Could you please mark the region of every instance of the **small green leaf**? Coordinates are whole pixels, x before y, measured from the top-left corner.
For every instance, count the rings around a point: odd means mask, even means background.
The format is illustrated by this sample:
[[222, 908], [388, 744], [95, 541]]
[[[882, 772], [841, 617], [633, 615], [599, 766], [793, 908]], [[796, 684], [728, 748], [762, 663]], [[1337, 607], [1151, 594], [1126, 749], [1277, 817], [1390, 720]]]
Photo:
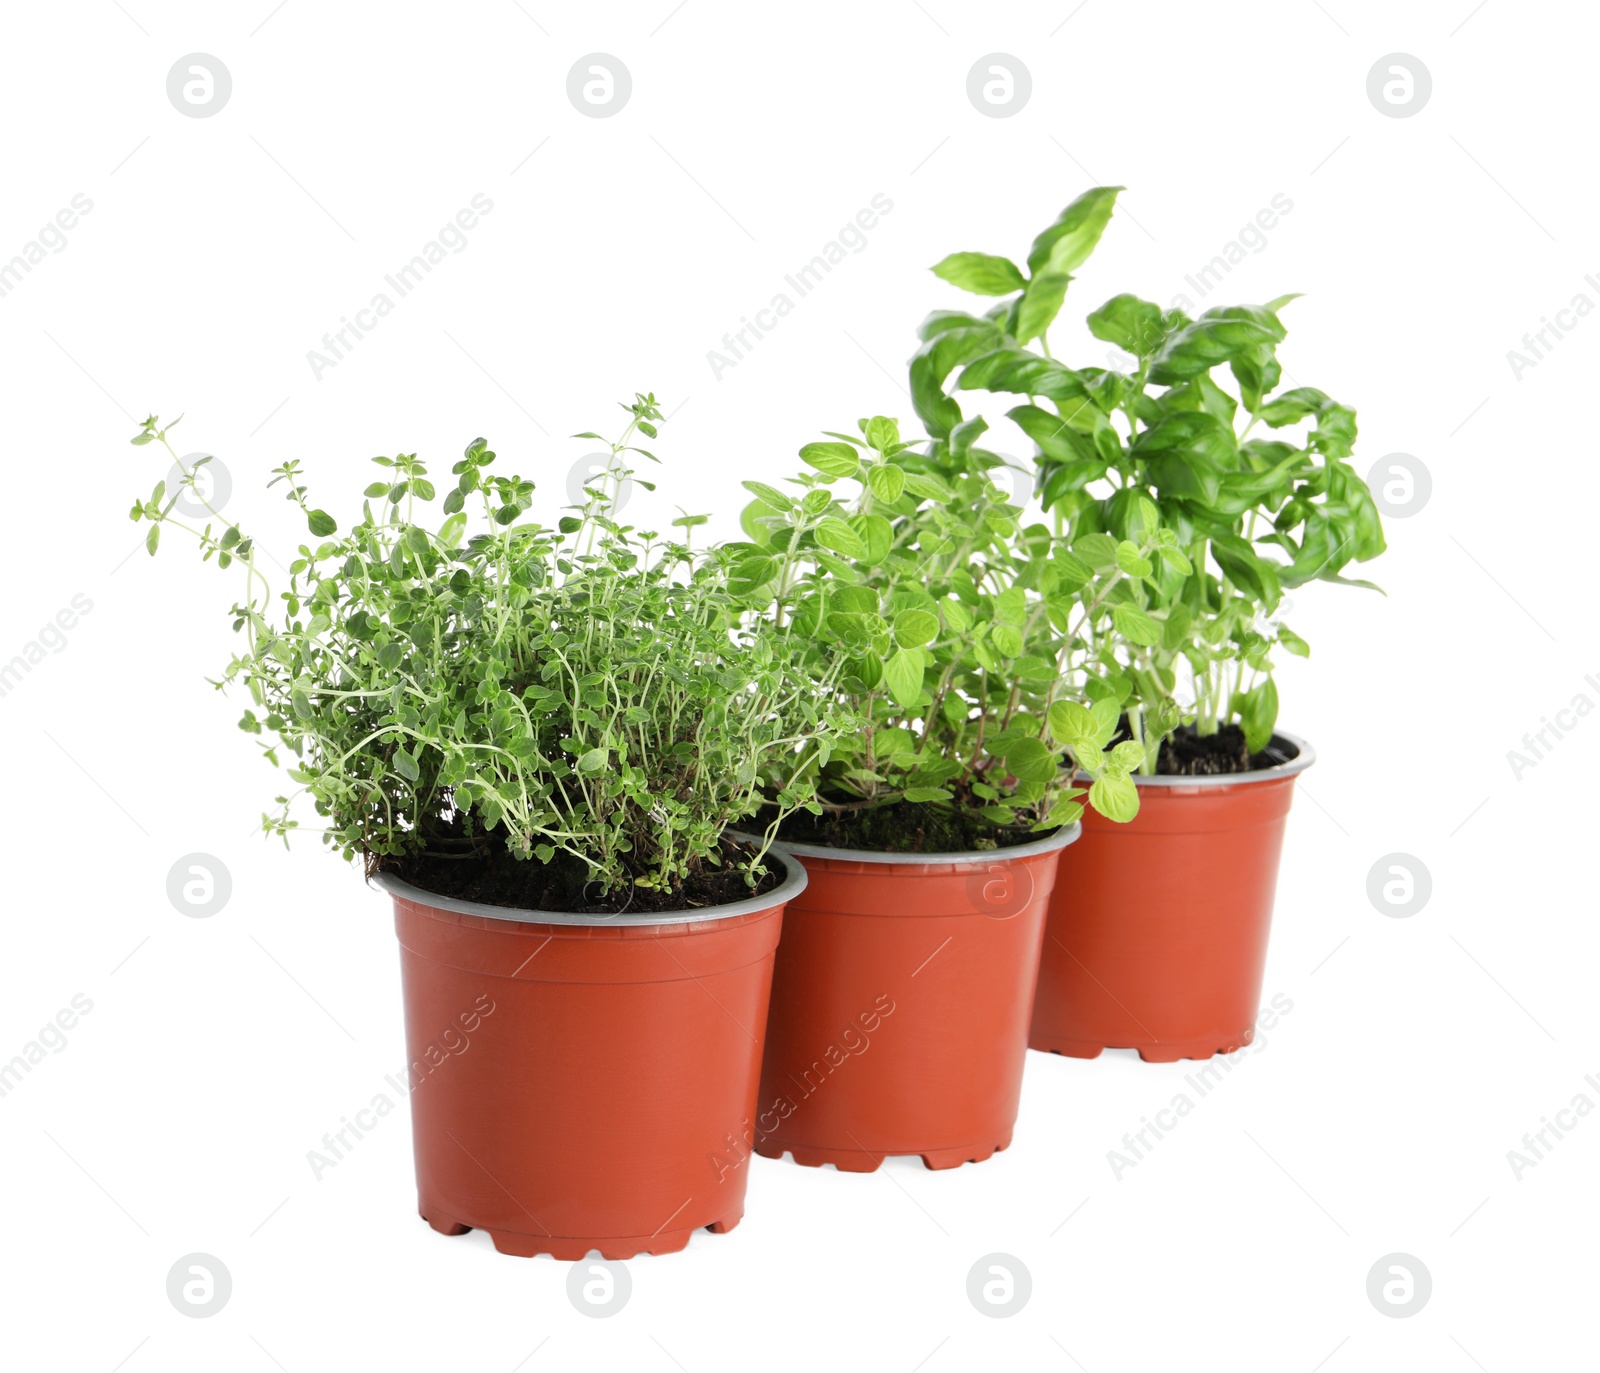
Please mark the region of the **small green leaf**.
[[902, 469], [890, 463], [878, 463], [869, 469], [867, 475], [868, 486], [875, 497], [886, 502], [893, 502], [899, 499], [905, 487], [905, 474]]
[[1139, 808], [1138, 787], [1125, 774], [1109, 773], [1092, 782], [1089, 791], [1089, 803], [1098, 813], [1115, 822], [1126, 823], [1137, 815]]
[[1094, 740], [1097, 745], [1102, 746], [1116, 733], [1120, 723], [1122, 711], [1119, 700], [1111, 697], [1102, 697], [1091, 704], [1090, 713], [1095, 725]]
[[949, 487], [940, 480], [930, 475], [921, 473], [904, 472], [904, 489], [920, 499], [930, 499], [940, 502], [947, 502], [953, 499], [953, 494]]
[[1017, 740], [1005, 750], [1004, 760], [1007, 767], [1018, 780], [1025, 783], [1046, 783], [1053, 780], [1058, 770], [1058, 763], [1056, 757], [1042, 740], [1030, 737]]
[[1192, 575], [1193, 569], [1190, 559], [1177, 547], [1162, 546], [1158, 551], [1159, 555], [1164, 562], [1185, 576]]
[[1005, 658], [1014, 658], [1021, 654], [1024, 642], [1022, 631], [1018, 628], [1008, 625], [995, 625], [990, 631], [990, 641], [998, 652]]
[[1020, 269], [1007, 258], [974, 252], [957, 252], [946, 257], [932, 269], [935, 275], [960, 288], [980, 295], [1001, 296], [1023, 288], [1027, 283]]
[[1061, 744], [1071, 746], [1075, 740], [1081, 739], [1095, 740], [1099, 728], [1089, 709], [1075, 701], [1058, 701], [1051, 704], [1047, 713], [1047, 723], [1052, 737]]
[[159, 542], [160, 524], [153, 524], [146, 536], [145, 545], [147, 551], [151, 556], [155, 555]]
[[1149, 615], [1134, 606], [1120, 605], [1113, 609], [1113, 622], [1118, 634], [1129, 642], [1142, 646], [1150, 647], [1160, 644], [1162, 639], [1161, 629]]
[[1111, 751], [1111, 761], [1118, 768], [1131, 770], [1141, 765], [1145, 760], [1145, 749], [1137, 742], [1130, 739], [1117, 744]]
[[458, 546], [467, 524], [467, 516], [463, 513], [457, 512], [449, 515], [440, 528], [437, 540], [446, 547], [454, 549]]
[[902, 611], [894, 617], [893, 634], [896, 642], [901, 648], [912, 649], [920, 648], [931, 642], [937, 637], [939, 629], [939, 618], [930, 611], [912, 608]]
[[894, 701], [905, 710], [912, 707], [923, 693], [923, 669], [921, 652], [917, 649], [900, 648], [884, 663], [884, 680]]
[[848, 444], [841, 442], [812, 442], [800, 448], [799, 456], [809, 465], [831, 477], [840, 478], [853, 476], [859, 470], [860, 460], [857, 451]]
[[579, 773], [586, 775], [593, 775], [601, 772], [607, 767], [609, 758], [609, 751], [601, 746], [587, 751], [580, 756], [577, 762], [577, 769]]
[[1096, 532], [1082, 536], [1072, 545], [1072, 554], [1095, 571], [1107, 571], [1116, 566], [1118, 541], [1103, 533]]
[[813, 533], [818, 545], [849, 558], [862, 558], [867, 552], [867, 546], [850, 525], [837, 517], [829, 516], [821, 520]]
[[316, 537], [323, 538], [330, 536], [336, 532], [338, 526], [335, 520], [324, 511], [319, 509], [308, 513], [308, 524], [310, 532]]
[[952, 793], [946, 788], [931, 786], [912, 786], [906, 788], [902, 794], [904, 800], [916, 803], [947, 801], [952, 799]]
[[414, 783], [419, 780], [420, 772], [418, 764], [414, 756], [405, 749], [396, 749], [391, 760], [397, 772], [409, 781]]
[[1309, 657], [1311, 652], [1309, 643], [1293, 631], [1284, 626], [1280, 625], [1277, 631], [1278, 640], [1288, 652], [1301, 657]]
[[862, 428], [865, 439], [870, 446], [881, 453], [887, 453], [899, 446], [901, 441], [897, 421], [886, 416], [874, 416], [863, 423]]
[[893, 526], [888, 519], [876, 514], [854, 516], [849, 522], [851, 527], [862, 540], [865, 548], [860, 560], [868, 566], [876, 566], [884, 562], [891, 550], [894, 536]]
[[751, 492], [765, 505], [775, 511], [785, 512], [791, 509], [794, 503], [790, 497], [776, 488], [758, 481], [747, 480], [742, 482], [743, 487]]
[[1149, 560], [1141, 554], [1137, 545], [1127, 539], [1118, 544], [1115, 557], [1119, 568], [1130, 577], [1141, 578], [1148, 577], [1153, 569]]
[[751, 542], [764, 547], [769, 544], [773, 536], [773, 532], [766, 524], [766, 520], [782, 518], [780, 512], [763, 501], [757, 500], [748, 504], [740, 514], [740, 527]]

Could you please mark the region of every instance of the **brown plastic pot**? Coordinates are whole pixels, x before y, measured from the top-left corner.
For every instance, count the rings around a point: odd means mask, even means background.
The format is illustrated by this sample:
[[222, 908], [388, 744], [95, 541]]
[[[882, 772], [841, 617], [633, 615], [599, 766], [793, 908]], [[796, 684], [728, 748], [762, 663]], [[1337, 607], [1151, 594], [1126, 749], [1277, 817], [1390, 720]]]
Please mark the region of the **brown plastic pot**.
[[744, 1215], [748, 1152], [773, 962], [784, 906], [806, 888], [804, 868], [775, 848], [769, 854], [786, 876], [780, 887], [756, 899], [675, 915], [596, 916], [518, 911], [431, 895], [385, 874], [375, 879], [393, 898], [402, 962], [413, 1138], [420, 1214], [436, 1231], [453, 1236], [481, 1227], [502, 1253], [578, 1259], [595, 1249], [608, 1259], [681, 1250], [697, 1228], [728, 1232]]
[[1029, 1042], [1033, 1049], [1092, 1059], [1108, 1047], [1136, 1049], [1146, 1063], [1200, 1059], [1248, 1045], [1254, 1038], [1283, 836], [1296, 776], [1312, 764], [1315, 755], [1303, 740], [1279, 732], [1267, 749], [1284, 762], [1257, 772], [1199, 777], [1137, 777], [1141, 808], [1133, 821], [1120, 825], [1086, 811], [1084, 841], [1064, 855], [1050, 908]]
[[830, 1163], [844, 1171], [873, 1171], [890, 1155], [918, 1155], [931, 1170], [984, 1160], [1010, 1143], [1017, 1112], [1031, 1003], [1048, 900], [1061, 851], [1080, 833], [1076, 824], [1040, 841], [1009, 849], [936, 855], [902, 855], [788, 844], [806, 868], [810, 886], [789, 905], [776, 963], [754, 1136], [756, 1153], [812, 1166]]

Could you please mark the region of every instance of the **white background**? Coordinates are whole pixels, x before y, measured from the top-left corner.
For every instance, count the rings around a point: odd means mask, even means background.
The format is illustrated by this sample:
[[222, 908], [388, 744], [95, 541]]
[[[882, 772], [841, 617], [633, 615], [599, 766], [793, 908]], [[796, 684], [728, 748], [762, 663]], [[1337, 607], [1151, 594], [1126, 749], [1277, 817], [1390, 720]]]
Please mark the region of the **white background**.
[[[1592, 1343], [1599, 1122], [1588, 1116], [1518, 1179], [1506, 1154], [1579, 1093], [1600, 1104], [1592, 784], [1600, 721], [1590, 715], [1518, 779], [1506, 754], [1579, 693], [1600, 704], [1593, 612], [1594, 437], [1581, 409], [1600, 348], [1600, 319], [1590, 316], [1518, 379], [1506, 354], [1600, 273], [1590, 149], [1599, 22], [1579, 6], [1290, 0], [1245, 4], [716, 3], [223, 4], [90, 1], [6, 8], [0, 260], [82, 193], [94, 209], [0, 301], [6, 427], [0, 661], [18, 653], [80, 593], [93, 607], [0, 702], [8, 919], [0, 979], [0, 1059], [82, 993], [94, 1009], [0, 1104], [6, 1194], [0, 1356], [12, 1368], [315, 1370], [354, 1367], [721, 1369], [1487, 1369], [1571, 1366]], [[667, 407], [660, 491], [629, 514], [703, 510], [731, 537], [740, 477], [788, 475], [801, 442], [877, 411], [913, 419], [900, 383], [921, 315], [960, 299], [926, 269], [957, 248], [1023, 255], [1034, 232], [1097, 181], [1129, 187], [1110, 231], [1070, 292], [1055, 351], [1083, 364], [1105, 355], [1072, 321], [1122, 289], [1167, 302], [1279, 192], [1294, 206], [1207, 303], [1308, 293], [1288, 309], [1287, 371], [1359, 409], [1359, 469], [1402, 451], [1427, 465], [1434, 491], [1372, 569], [1388, 596], [1320, 584], [1295, 594], [1291, 621], [1315, 649], [1280, 672], [1284, 723], [1318, 747], [1291, 820], [1266, 989], [1294, 1007], [1212, 1094], [1120, 1179], [1106, 1159], [1196, 1068], [1030, 1056], [1015, 1147], [983, 1165], [932, 1175], [912, 1160], [863, 1177], [754, 1160], [745, 1225], [632, 1269], [631, 1303], [603, 1321], [573, 1309], [562, 1263], [500, 1257], [481, 1234], [445, 1240], [416, 1218], [406, 1117], [394, 1114], [318, 1182], [305, 1156], [403, 1063], [396, 952], [386, 901], [310, 840], [288, 855], [253, 832], [278, 784], [205, 679], [227, 662], [234, 581], [175, 546], [147, 559], [125, 509], [166, 473], [155, 449], [128, 446], [139, 418], [185, 412], [180, 450], [215, 452], [234, 477], [230, 510], [284, 563], [302, 535], [265, 474], [291, 456], [343, 522], [373, 454], [415, 450], [442, 471], [479, 432], [557, 508], [583, 429], [612, 427], [615, 399], [652, 388]], [[720, 381], [705, 355], [880, 192], [894, 207], [846, 262]], [[320, 380], [305, 356], [479, 192], [495, 207], [426, 281]], [[217, 1316], [188, 1320], [166, 1298], [167, 1269], [195, 1250], [227, 1264], [234, 1295]], [[999, 1250], [1028, 1266], [1033, 1298], [1010, 1320], [982, 1316], [964, 1295], [972, 1263]], [[633, 95], [614, 118], [585, 118], [566, 97], [567, 70], [594, 51], [627, 64]], [[232, 99], [211, 118], [184, 118], [165, 95], [168, 68], [195, 51], [227, 64]], [[1427, 1265], [1432, 1300], [1407, 1320], [1381, 1315], [1365, 1294], [1373, 1262], [1398, 1250]], [[986, 118], [965, 95], [971, 65], [999, 51], [1028, 66], [1033, 96], [1014, 118]], [[213, 918], [185, 918], [166, 898], [168, 869], [195, 851], [222, 860], [233, 896]], [[1433, 95], [1414, 117], [1385, 118], [1366, 96], [1368, 69], [1397, 51], [1427, 66]], [[1397, 851], [1431, 872], [1432, 899], [1401, 920], [1368, 903], [1368, 870]]]

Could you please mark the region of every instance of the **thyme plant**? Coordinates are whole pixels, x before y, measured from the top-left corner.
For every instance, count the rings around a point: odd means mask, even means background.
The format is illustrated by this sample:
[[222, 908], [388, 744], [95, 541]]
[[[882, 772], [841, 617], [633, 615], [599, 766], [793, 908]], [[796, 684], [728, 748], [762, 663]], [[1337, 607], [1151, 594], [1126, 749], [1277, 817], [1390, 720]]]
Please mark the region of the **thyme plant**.
[[[550, 528], [525, 518], [535, 486], [521, 477], [494, 475], [495, 452], [476, 438], [454, 465], [440, 518], [426, 516], [438, 490], [415, 453], [372, 459], [379, 470], [348, 533], [310, 500], [296, 459], [277, 467], [272, 480], [303, 515], [309, 533], [275, 595], [260, 565], [254, 538], [213, 510], [210, 524], [186, 523], [163, 482], [131, 508], [154, 555], [165, 529], [196, 539], [203, 559], [240, 567], [245, 586], [232, 622], [245, 641], [215, 685], [243, 684], [252, 699], [240, 722], [300, 790], [279, 797], [263, 828], [288, 840], [296, 795], [309, 794], [330, 846], [373, 869], [399, 856], [482, 856], [493, 844], [537, 865], [564, 862], [604, 895], [640, 888], [678, 894], [686, 879], [722, 862], [722, 830], [771, 799], [777, 814], [744, 876], [752, 885], [777, 822], [812, 798], [813, 778], [848, 721], [833, 701], [830, 679], [796, 669], [794, 645], [765, 626], [741, 621], [724, 553], [693, 551], [688, 540], [701, 515], [672, 521], [683, 534], [669, 538], [621, 524], [609, 513], [643, 438], [655, 439], [661, 414], [652, 394], [622, 406], [629, 416], [606, 468], [588, 483], [586, 502]], [[132, 442], [165, 446], [193, 500], [204, 502], [193, 467], [184, 465], [153, 415]]]
[[1039, 494], [1058, 538], [1087, 562], [1109, 541], [1154, 541], [1154, 556], [1111, 590], [1115, 640], [1089, 643], [1073, 688], [1122, 708], [1144, 773], [1156, 771], [1163, 740], [1182, 722], [1204, 736], [1238, 723], [1252, 754], [1267, 746], [1279, 713], [1271, 653], [1309, 654], [1307, 642], [1274, 617], [1285, 590], [1318, 580], [1372, 587], [1343, 575], [1348, 563], [1372, 560], [1387, 547], [1369, 488], [1350, 463], [1357, 432], [1355, 411], [1313, 387], [1278, 390], [1283, 374], [1276, 351], [1287, 335], [1279, 313], [1296, 297], [1211, 309], [1194, 319], [1128, 293], [1114, 296], [1086, 317], [1089, 332], [1130, 356], [1128, 368], [1070, 367], [1052, 357], [1048, 339], [1073, 274], [1090, 255], [1108, 224], [1119, 188], [1100, 186], [1075, 199], [1033, 242], [1025, 272], [1007, 258], [955, 253], [932, 270], [972, 294], [1003, 298], [983, 312], [937, 311], [926, 320], [911, 375], [918, 411], [936, 443], [950, 444], [963, 421], [955, 391], [1024, 397], [1005, 413], [1034, 444]]

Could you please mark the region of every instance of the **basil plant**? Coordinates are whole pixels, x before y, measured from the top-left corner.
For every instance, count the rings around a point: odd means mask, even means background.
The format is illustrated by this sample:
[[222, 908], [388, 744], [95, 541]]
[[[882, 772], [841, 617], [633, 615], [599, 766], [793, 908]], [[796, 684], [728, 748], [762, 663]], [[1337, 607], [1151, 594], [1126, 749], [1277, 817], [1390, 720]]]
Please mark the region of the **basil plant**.
[[1307, 642], [1275, 617], [1285, 591], [1318, 580], [1372, 587], [1344, 575], [1348, 565], [1377, 557], [1387, 547], [1371, 491], [1350, 463], [1357, 432], [1355, 411], [1312, 386], [1279, 390], [1283, 372], [1276, 353], [1287, 332], [1280, 316], [1295, 297], [1208, 310], [1194, 318], [1131, 294], [1115, 295], [1086, 316], [1089, 333], [1124, 352], [1124, 367], [1071, 367], [1053, 357], [1048, 339], [1073, 274], [1089, 258], [1111, 217], [1119, 188], [1100, 186], [1075, 199], [1031, 244], [1026, 272], [1005, 257], [957, 252], [932, 269], [942, 279], [995, 303], [965, 311], [938, 311], [925, 320], [910, 375], [917, 409], [937, 447], [955, 448], [964, 423], [960, 398], [1007, 397], [1006, 417], [1033, 443], [1038, 493], [1056, 538], [1099, 575], [1116, 563], [1128, 574], [1108, 592], [1113, 634], [1091, 644], [1065, 689], [1115, 703], [1140, 754], [1139, 772], [1155, 772], [1162, 743], [1181, 722], [1204, 736], [1232, 723], [1241, 727], [1251, 754], [1268, 745], [1279, 713], [1272, 653], [1309, 654]]

